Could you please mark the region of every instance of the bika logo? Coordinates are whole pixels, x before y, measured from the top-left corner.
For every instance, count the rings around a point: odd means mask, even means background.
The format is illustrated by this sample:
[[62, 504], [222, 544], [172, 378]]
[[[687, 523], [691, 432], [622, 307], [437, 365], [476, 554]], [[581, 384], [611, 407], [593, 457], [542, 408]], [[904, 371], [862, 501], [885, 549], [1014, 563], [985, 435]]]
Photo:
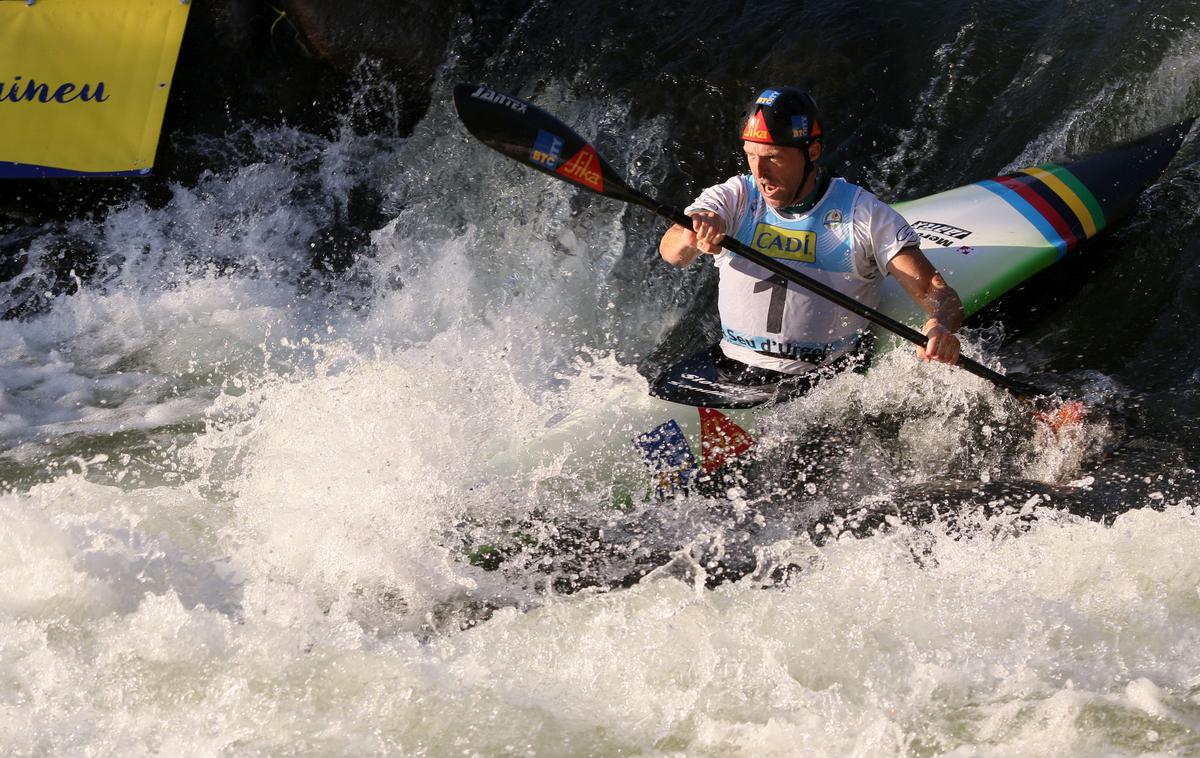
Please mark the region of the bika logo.
[[814, 263], [816, 258], [816, 233], [808, 230], [788, 230], [760, 222], [755, 228], [753, 247], [771, 257], [808, 263]]
[[762, 116], [761, 110], [759, 110], [747, 121], [742, 134], [742, 139], [744, 140], [774, 143], [766, 126]]
[[598, 157], [590, 145], [586, 145], [570, 159], [555, 171], [557, 173], [572, 181], [583, 185], [601, 193], [603, 192], [603, 181]]

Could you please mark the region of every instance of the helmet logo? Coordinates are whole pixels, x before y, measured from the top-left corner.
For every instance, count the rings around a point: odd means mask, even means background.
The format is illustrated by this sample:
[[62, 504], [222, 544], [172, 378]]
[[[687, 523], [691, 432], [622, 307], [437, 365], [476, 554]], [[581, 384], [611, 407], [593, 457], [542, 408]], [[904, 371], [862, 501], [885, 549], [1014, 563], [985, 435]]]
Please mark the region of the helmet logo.
[[792, 138], [807, 139], [809, 136], [809, 119], [807, 115], [795, 115], [791, 117], [792, 129]]
[[762, 142], [775, 144], [767, 128], [763, 118], [761, 110], [756, 110], [753, 116], [747, 120], [742, 135], [743, 140], [755, 142]]
[[769, 89], [763, 91], [758, 97], [756, 101], [756, 105], [773, 105], [781, 93], [777, 90]]

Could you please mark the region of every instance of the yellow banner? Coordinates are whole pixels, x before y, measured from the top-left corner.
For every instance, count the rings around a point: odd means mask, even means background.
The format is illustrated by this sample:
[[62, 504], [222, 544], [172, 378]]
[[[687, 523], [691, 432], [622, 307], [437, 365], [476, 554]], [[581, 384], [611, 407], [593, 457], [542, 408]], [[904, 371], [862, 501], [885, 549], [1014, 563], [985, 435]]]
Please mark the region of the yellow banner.
[[7, 0], [0, 0], [0, 177], [46, 177], [92, 175], [142, 175], [152, 167], [171, 82], [190, 5], [184, 0]]

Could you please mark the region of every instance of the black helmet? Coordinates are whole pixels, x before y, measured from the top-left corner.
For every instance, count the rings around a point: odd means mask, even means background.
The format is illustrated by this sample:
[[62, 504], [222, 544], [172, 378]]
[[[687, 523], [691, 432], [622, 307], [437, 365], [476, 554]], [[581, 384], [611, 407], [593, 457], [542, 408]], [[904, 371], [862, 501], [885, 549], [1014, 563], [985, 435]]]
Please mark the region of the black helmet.
[[797, 87], [774, 87], [763, 90], [754, 101], [750, 102], [743, 111], [741, 137], [745, 141], [801, 148], [822, 140], [823, 131], [816, 103], [809, 93]]

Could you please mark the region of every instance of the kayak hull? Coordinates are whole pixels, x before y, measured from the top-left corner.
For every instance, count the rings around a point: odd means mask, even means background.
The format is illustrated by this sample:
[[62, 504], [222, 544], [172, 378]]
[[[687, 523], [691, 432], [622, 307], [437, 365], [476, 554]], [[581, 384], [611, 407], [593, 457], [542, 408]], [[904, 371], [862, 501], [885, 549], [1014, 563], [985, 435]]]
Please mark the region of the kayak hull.
[[[922, 239], [921, 250], [958, 293], [969, 317], [1008, 291], [1077, 250], [1084, 242], [1098, 235], [1134, 208], [1138, 195], [1164, 171], [1193, 125], [1192, 118], [1133, 141], [1067, 165], [1043, 164], [892, 206], [907, 219]], [[925, 320], [919, 308], [892, 278], [883, 283], [880, 311], [915, 327]]]

